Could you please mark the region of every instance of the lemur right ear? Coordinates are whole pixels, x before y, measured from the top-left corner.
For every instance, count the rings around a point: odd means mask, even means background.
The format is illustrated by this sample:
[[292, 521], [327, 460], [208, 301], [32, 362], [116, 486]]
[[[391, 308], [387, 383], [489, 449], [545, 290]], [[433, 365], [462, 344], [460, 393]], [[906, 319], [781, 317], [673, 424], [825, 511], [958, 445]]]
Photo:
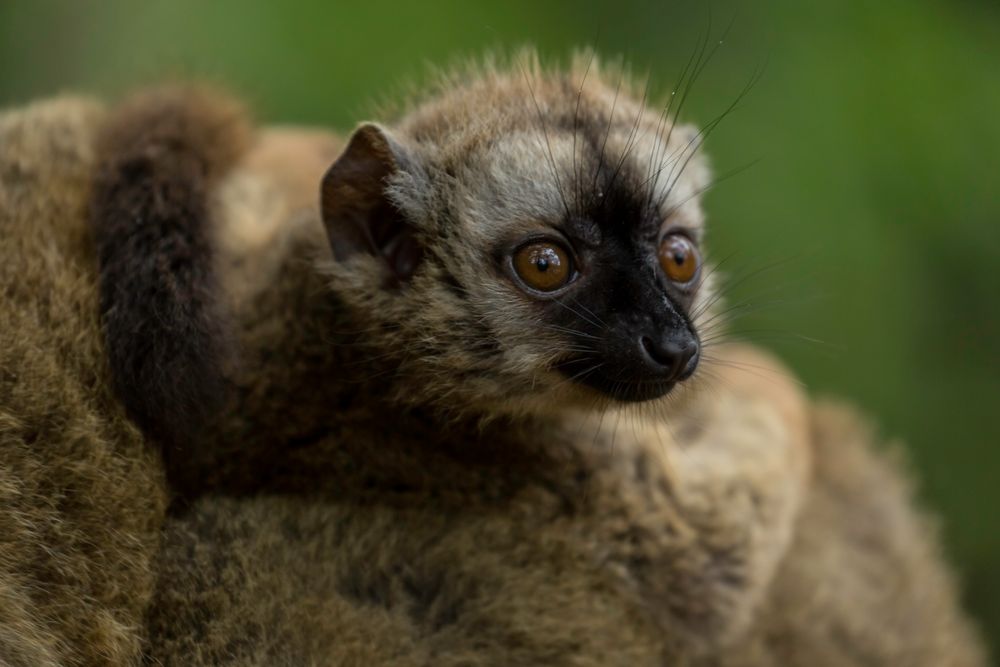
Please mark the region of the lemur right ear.
[[405, 159], [402, 149], [381, 126], [369, 123], [361, 126], [353, 133], [345, 150], [324, 175], [321, 187], [321, 213], [335, 260], [342, 261], [361, 251], [382, 258], [397, 283], [411, 278], [422, 256], [422, 249], [410, 224], [386, 194], [389, 179], [399, 170]]

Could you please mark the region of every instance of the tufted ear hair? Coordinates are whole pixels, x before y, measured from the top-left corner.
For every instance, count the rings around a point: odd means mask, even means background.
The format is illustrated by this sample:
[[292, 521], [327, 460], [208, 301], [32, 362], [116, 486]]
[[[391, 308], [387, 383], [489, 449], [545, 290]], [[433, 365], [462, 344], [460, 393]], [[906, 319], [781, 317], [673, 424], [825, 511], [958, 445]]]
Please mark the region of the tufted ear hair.
[[321, 213], [328, 238], [336, 261], [343, 261], [361, 251], [383, 260], [395, 284], [403, 283], [414, 274], [422, 256], [422, 248], [415, 234], [414, 228], [386, 193], [390, 178], [399, 171], [406, 161], [402, 147], [392, 139], [386, 130], [376, 124], [366, 123], [356, 129], [343, 152], [324, 175], [321, 187]]

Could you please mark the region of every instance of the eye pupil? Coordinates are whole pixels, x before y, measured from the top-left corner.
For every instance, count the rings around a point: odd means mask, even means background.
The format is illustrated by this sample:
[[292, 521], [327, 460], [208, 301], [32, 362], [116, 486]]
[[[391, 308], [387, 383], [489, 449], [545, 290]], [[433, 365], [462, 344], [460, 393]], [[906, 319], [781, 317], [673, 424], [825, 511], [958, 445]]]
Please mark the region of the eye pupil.
[[570, 253], [561, 245], [552, 241], [536, 241], [525, 244], [515, 251], [512, 257], [512, 265], [519, 279], [529, 288], [542, 292], [548, 292], [556, 290], [568, 283], [572, 275]]
[[686, 235], [679, 233], [672, 233], [663, 238], [659, 250], [659, 260], [663, 271], [670, 280], [680, 285], [689, 285], [698, 274], [700, 267], [700, 260], [693, 242]]

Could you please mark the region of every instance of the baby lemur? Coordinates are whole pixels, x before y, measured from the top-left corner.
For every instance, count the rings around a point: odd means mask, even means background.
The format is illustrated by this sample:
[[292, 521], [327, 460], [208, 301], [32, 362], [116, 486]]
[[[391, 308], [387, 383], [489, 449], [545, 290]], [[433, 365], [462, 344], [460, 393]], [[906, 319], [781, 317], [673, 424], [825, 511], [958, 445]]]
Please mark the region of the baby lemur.
[[[713, 270], [705, 264], [700, 193], [709, 183], [697, 132], [650, 108], [621, 70], [584, 56], [564, 71], [523, 55], [510, 64], [473, 67], [443, 78], [392, 123], [361, 125], [345, 143], [326, 132], [253, 128], [233, 101], [202, 89], [178, 88], [148, 92], [110, 112], [72, 101], [33, 108], [0, 120], [0, 137], [19, 148], [0, 157], [5, 239], [0, 267], [37, 285], [0, 293], [0, 313], [13, 319], [16, 351], [5, 355], [0, 397], [1, 491], [19, 500], [2, 518], [25, 536], [26, 546], [0, 550], [0, 594], [19, 611], [0, 633], [0, 657], [13, 664], [452, 665], [978, 665], [984, 662], [978, 640], [958, 606], [952, 580], [896, 466], [871, 448], [869, 432], [845, 409], [811, 404], [776, 362], [751, 348], [708, 349], [703, 334], [714, 313]], [[64, 552], [65, 564], [36, 568], [28, 558]], [[109, 554], [132, 569], [107, 572]], [[100, 630], [85, 631], [88, 618], [108, 619]], [[96, 241], [96, 264], [83, 231]]]

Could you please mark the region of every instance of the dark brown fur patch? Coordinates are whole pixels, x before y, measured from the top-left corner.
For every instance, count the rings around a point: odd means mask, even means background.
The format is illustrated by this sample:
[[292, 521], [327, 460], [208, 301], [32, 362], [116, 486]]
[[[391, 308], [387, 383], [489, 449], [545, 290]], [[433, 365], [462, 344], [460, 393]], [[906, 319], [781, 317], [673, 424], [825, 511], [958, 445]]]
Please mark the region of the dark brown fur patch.
[[108, 120], [98, 144], [99, 162], [92, 200], [92, 224], [99, 252], [101, 308], [109, 359], [117, 391], [131, 414], [143, 429], [171, 449], [182, 447], [212, 409], [220, 404], [223, 392], [222, 367], [225, 356], [225, 320], [219, 306], [211, 240], [211, 186], [238, 159], [249, 142], [249, 126], [240, 107], [230, 100], [198, 88], [163, 88], [139, 95], [126, 103]]

